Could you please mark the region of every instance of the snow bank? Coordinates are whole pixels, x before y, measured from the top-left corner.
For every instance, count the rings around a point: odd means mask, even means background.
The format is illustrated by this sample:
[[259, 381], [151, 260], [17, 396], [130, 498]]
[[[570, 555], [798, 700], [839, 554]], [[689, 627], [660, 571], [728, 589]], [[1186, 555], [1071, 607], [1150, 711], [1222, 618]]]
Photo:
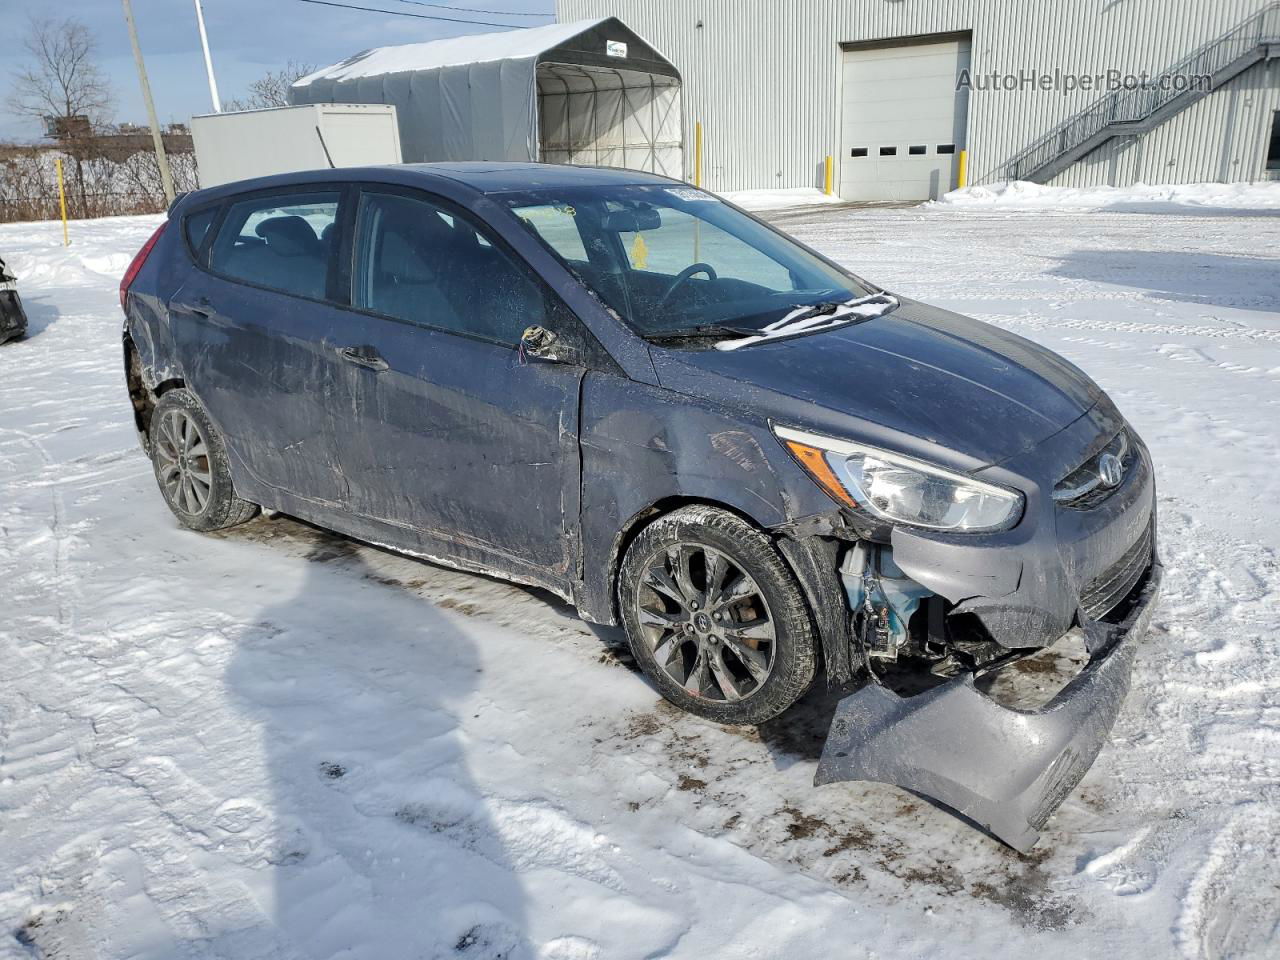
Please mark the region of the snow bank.
[[834, 195], [828, 195], [815, 188], [786, 188], [788, 189], [735, 191], [718, 194], [725, 199], [746, 210], [757, 211], [782, 209], [792, 207], [842, 203], [841, 198]]
[[1046, 209], [1097, 210], [1122, 207], [1139, 208], [1144, 212], [1184, 211], [1188, 208], [1255, 210], [1280, 210], [1280, 181], [1244, 183], [1213, 183], [1149, 185], [1139, 184], [1123, 188], [1106, 186], [1079, 188], [1045, 186], [1024, 181], [1015, 181], [966, 188], [949, 192], [937, 201], [925, 206], [988, 207], [1007, 209]]
[[[101, 218], [83, 221], [70, 221], [68, 228], [71, 242], [69, 246], [63, 244], [61, 221], [41, 221], [12, 225], [11, 230], [22, 232], [24, 242], [6, 244], [6, 258], [10, 270], [18, 277], [20, 294], [25, 298], [36, 296], [41, 290], [53, 287], [89, 286], [102, 288], [110, 284], [117, 285], [147, 236], [164, 220], [163, 214]], [[114, 241], [102, 242], [102, 236], [111, 236]], [[142, 234], [143, 239], [135, 243], [131, 238]]]

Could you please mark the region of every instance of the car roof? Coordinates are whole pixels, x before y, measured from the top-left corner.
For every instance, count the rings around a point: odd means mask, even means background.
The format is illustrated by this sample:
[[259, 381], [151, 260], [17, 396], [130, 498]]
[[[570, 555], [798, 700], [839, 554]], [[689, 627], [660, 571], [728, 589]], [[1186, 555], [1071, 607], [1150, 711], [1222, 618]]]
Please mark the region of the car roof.
[[411, 164], [403, 165], [408, 169], [421, 171], [426, 174], [446, 177], [473, 187], [483, 193], [507, 192], [572, 186], [621, 185], [644, 183], [670, 183], [671, 179], [642, 171], [612, 167], [526, 162], [503, 162], [471, 161], [457, 162]]
[[197, 191], [192, 202], [219, 199], [246, 192], [283, 187], [303, 186], [309, 183], [351, 182], [426, 185], [447, 181], [464, 186], [480, 194], [494, 194], [569, 187], [647, 184], [670, 184], [678, 181], [646, 172], [619, 168], [527, 162], [469, 161], [404, 164], [315, 170], [278, 174], [223, 184]]

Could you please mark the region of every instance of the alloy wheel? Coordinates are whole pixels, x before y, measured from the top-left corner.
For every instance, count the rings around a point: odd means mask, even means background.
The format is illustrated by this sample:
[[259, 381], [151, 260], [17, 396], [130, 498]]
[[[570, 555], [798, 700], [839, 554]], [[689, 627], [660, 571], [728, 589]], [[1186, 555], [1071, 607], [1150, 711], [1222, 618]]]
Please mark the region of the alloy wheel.
[[159, 479], [166, 495], [174, 506], [192, 516], [198, 516], [206, 510], [211, 500], [212, 476], [207, 441], [198, 423], [182, 410], [169, 410], [162, 416], [157, 430], [156, 445]]
[[775, 627], [764, 595], [753, 578], [724, 553], [704, 544], [683, 542], [671, 545], [653, 556], [645, 566], [636, 595], [636, 615], [656, 664], [673, 680], [693, 696], [716, 701], [736, 702], [751, 696], [766, 682], [773, 668], [776, 649]]

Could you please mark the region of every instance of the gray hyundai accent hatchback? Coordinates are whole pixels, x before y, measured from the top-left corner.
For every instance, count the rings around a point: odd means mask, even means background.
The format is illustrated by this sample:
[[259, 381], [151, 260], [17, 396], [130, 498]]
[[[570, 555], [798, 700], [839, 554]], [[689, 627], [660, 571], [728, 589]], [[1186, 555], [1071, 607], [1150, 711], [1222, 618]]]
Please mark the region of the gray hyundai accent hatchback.
[[[229, 184], [183, 196], [131, 265], [121, 285], [126, 377], [138, 429], [167, 505], [185, 526], [205, 532], [247, 521], [263, 507], [431, 561], [539, 586], [570, 600], [587, 621], [624, 626], [636, 659], [661, 694], [685, 710], [726, 724], [761, 724], [791, 707], [819, 676], [849, 692], [838, 704], [816, 780], [878, 779], [935, 797], [1024, 850], [1096, 757], [1126, 694], [1136, 638], [1145, 630], [1158, 588], [1153, 469], [1146, 447], [1104, 393], [1074, 365], [1015, 334], [884, 291], [712, 194], [660, 177], [623, 170], [512, 163], [461, 163], [318, 171]], [[1002, 669], [1070, 635], [1083, 642], [1082, 668], [1048, 704], [1010, 709], [991, 692]], [[911, 696], [887, 678], [912, 675]]]

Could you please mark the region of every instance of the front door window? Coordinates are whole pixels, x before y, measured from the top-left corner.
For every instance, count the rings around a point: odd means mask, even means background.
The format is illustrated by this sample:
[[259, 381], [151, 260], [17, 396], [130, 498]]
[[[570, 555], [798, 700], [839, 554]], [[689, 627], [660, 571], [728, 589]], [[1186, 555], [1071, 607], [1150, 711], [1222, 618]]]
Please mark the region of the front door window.
[[368, 193], [362, 199], [358, 218], [353, 293], [353, 305], [382, 315], [406, 320], [515, 347], [527, 326], [546, 322], [546, 302], [541, 288], [472, 223], [423, 199], [394, 194]]

